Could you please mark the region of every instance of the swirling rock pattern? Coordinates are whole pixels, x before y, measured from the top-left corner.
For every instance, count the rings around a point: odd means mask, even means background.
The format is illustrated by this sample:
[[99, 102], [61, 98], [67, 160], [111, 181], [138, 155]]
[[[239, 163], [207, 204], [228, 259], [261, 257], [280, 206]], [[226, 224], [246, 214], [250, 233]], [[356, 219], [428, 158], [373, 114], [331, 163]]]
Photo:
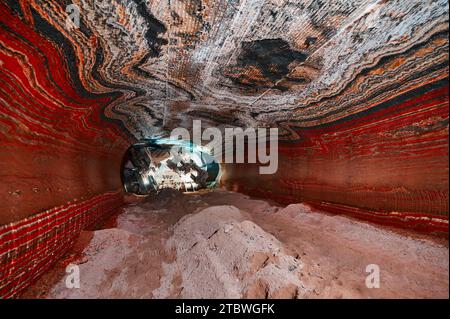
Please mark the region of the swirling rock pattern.
[[[37, 149], [43, 144], [44, 153], [52, 147], [78, 153], [80, 164], [105, 161], [97, 157], [113, 157], [116, 164], [126, 145], [136, 139], [167, 133], [176, 126], [190, 127], [192, 118], [217, 126], [278, 126], [292, 157], [319, 163], [331, 163], [335, 161], [359, 162], [373, 173], [396, 158], [424, 163], [411, 164], [409, 175], [416, 175], [422, 165], [441, 173], [445, 170], [447, 122], [448, 90], [444, 80], [448, 78], [448, 6], [445, 0], [384, 1], [378, 0], [312, 1], [277, 0], [195, 0], [149, 1], [139, 0], [2, 1], [1, 42], [3, 124], [1, 129], [3, 144], [14, 148], [20, 143]], [[373, 115], [379, 112], [394, 112], [405, 99], [415, 100], [402, 109], [404, 119], [400, 125], [387, 125]], [[80, 27], [76, 28], [68, 20], [66, 9], [69, 4], [76, 4], [80, 11]], [[310, 139], [321, 127], [348, 127], [345, 138], [335, 131]], [[440, 99], [425, 107], [423, 97], [431, 86], [440, 92]], [[428, 184], [427, 189], [448, 189], [448, 181], [441, 176]], [[361, 118], [368, 121], [369, 133], [349, 132]], [[443, 204], [434, 209], [420, 207], [420, 211], [443, 214], [449, 209]], [[390, 174], [385, 187], [404, 187], [402, 179], [393, 180]], [[375, 187], [371, 183], [358, 180], [357, 184]], [[75, 188], [69, 190], [80, 196], [85, 193]], [[14, 214], [16, 219], [22, 216], [20, 206]], [[374, 157], [384, 161], [374, 168]], [[428, 163], [421, 159], [425, 154], [431, 154]], [[13, 161], [4, 154], [6, 164]], [[422, 117], [424, 107], [431, 109]], [[390, 207], [405, 209], [403, 204]], [[344, 178], [354, 186], [347, 174]], [[108, 189], [118, 182], [112, 180]]]
[[[392, 214], [436, 218], [448, 221], [448, 5], [446, 0], [137, 0], [0, 0], [0, 194], [0, 225], [13, 224], [28, 217], [74, 200], [85, 202], [121, 188], [119, 170], [121, 159], [128, 145], [141, 138], [167, 134], [175, 127], [191, 127], [193, 118], [213, 126], [279, 127], [281, 135], [280, 169], [275, 176], [260, 176], [252, 166], [227, 165], [223, 181], [226, 186], [288, 202], [303, 200], [325, 206], [333, 204], [381, 213], [390, 218]], [[75, 28], [66, 11], [68, 4], [80, 8], [80, 26]]]
[[275, 176], [267, 175], [258, 175], [259, 167], [245, 164], [227, 164], [223, 179], [226, 186], [234, 190], [249, 193], [256, 196], [274, 198], [280, 202], [289, 203], [303, 201], [309, 202], [328, 211], [348, 214], [384, 224], [410, 226], [426, 231], [448, 232], [448, 86], [447, 79], [426, 85], [357, 115], [352, 115], [328, 125], [323, 125], [297, 130], [302, 139], [297, 142], [281, 144], [279, 161], [280, 167]]
[[[380, 0], [311, 1], [283, 0], [180, 0], [164, 1], [124, 0], [102, 1], [95, 0], [51, 1], [3, 1], [10, 6], [5, 10], [60, 47], [71, 71], [71, 80], [85, 90], [111, 97], [101, 115], [108, 119], [121, 121], [123, 127], [137, 139], [165, 132], [176, 126], [189, 126], [191, 118], [203, 118], [212, 124], [227, 124], [243, 126], [278, 125], [287, 139], [297, 139], [296, 127], [306, 127], [332, 122], [360, 112], [406, 91], [447, 76], [448, 46], [448, 6], [445, 0], [384, 1]], [[66, 5], [74, 3], [80, 8], [81, 28], [74, 28], [67, 22]], [[223, 121], [213, 122], [218, 112], [233, 115]]]

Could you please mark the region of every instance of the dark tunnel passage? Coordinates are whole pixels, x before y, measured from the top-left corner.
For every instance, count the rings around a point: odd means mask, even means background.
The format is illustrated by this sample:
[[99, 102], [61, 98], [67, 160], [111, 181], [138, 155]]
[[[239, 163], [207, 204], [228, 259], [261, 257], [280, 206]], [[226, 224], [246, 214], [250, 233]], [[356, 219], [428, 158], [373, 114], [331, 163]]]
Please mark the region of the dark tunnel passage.
[[[448, 298], [449, 120], [449, 8], [446, 0], [332, 0], [328, 1], [266, 0], [114, 0], [108, 1], [0, 0], [0, 298]], [[68, 265], [81, 269], [81, 289], [68, 289], [64, 283]], [[365, 281], [365, 271], [374, 265], [382, 269], [382, 286], [372, 290]], [[267, 174], [260, 172], [269, 157], [277, 169]], [[172, 132], [179, 130], [193, 139], [171, 139]], [[258, 133], [264, 130], [277, 132], [274, 138]], [[220, 160], [212, 150], [217, 147], [224, 155]], [[226, 144], [230, 131], [232, 144]]]

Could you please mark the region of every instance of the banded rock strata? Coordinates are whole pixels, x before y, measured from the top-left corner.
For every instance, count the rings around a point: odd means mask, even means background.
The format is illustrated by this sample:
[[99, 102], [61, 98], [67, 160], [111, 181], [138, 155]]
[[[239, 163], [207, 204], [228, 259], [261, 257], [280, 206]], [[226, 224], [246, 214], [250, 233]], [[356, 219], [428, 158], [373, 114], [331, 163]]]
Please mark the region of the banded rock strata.
[[[253, 166], [225, 165], [222, 183], [229, 188], [290, 203], [302, 201], [374, 220], [381, 219], [389, 223], [414, 225], [423, 219], [431, 225], [427, 230], [448, 230], [448, 31], [449, 9], [446, 0], [109, 0], [0, 0], [0, 195], [0, 235], [8, 236], [27, 225], [39, 225], [32, 240], [37, 249], [31, 248], [23, 238], [3, 244], [0, 254], [7, 265], [0, 277], [14, 276], [29, 268], [26, 261], [11, 273], [13, 262], [4, 256], [15, 249], [29, 256], [46, 249], [40, 243], [44, 233], [57, 242], [57, 237], [40, 228], [39, 214], [52, 211], [70, 228], [76, 215], [65, 216], [68, 207], [88, 205], [94, 199], [108, 197], [108, 208], [121, 206], [120, 196], [109, 197], [103, 194], [117, 194], [121, 186], [119, 171], [122, 157], [128, 146], [141, 138], [168, 134], [175, 127], [191, 128], [192, 119], [201, 119], [205, 125], [251, 127], [279, 127], [281, 136], [279, 170], [275, 176], [261, 176]], [[69, 5], [80, 7], [80, 25], [77, 29], [68, 19], [66, 10]], [[8, 296], [15, 294], [4, 287], [11, 283], [0, 280], [0, 289]], [[98, 215], [98, 210], [91, 206], [89, 220]]]

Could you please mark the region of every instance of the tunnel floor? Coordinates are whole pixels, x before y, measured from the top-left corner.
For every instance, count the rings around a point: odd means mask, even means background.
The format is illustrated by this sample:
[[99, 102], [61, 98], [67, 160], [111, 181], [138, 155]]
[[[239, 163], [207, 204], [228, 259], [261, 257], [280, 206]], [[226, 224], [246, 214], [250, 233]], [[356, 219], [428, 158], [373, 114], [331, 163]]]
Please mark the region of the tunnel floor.
[[[135, 197], [129, 197], [127, 205], [95, 231], [84, 231], [71, 251], [23, 294], [22, 298], [256, 298], [448, 298], [449, 262], [448, 240], [396, 229], [378, 226], [344, 217], [311, 210], [307, 205], [295, 204], [284, 207], [272, 202], [254, 199], [238, 193], [218, 189], [186, 194], [164, 189], [160, 194], [137, 201]], [[65, 284], [66, 268], [70, 264], [79, 265], [80, 274], [80, 288], [68, 289]], [[367, 288], [368, 264], [379, 267], [380, 281], [379, 288]]]

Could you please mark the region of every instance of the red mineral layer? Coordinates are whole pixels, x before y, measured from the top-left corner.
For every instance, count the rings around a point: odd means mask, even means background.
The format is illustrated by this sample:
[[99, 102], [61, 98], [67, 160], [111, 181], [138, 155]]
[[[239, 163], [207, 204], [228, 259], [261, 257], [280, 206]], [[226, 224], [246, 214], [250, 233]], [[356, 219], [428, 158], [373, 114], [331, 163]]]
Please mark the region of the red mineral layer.
[[76, 199], [83, 200], [122, 187], [119, 173], [121, 157], [132, 140], [127, 140], [114, 124], [104, 120], [103, 109], [112, 99], [106, 95], [80, 94], [79, 89], [75, 87], [60, 47], [36, 32], [32, 25], [12, 14], [9, 8], [0, 3], [2, 31], [0, 35], [0, 42], [4, 45], [0, 51], [1, 70], [0, 77], [0, 97], [2, 101], [0, 108], [0, 177], [2, 181], [0, 188], [0, 225], [15, 221]]
[[[20, 1], [22, 17], [2, 0], [0, 7], [0, 181], [0, 297], [15, 296], [50, 267], [74, 241], [80, 231], [122, 205], [123, 197], [119, 172], [121, 160], [126, 148], [135, 141], [122, 131], [122, 126], [107, 117], [104, 111], [121, 93], [114, 94], [91, 74], [90, 69], [81, 71], [81, 61], [98, 62], [96, 57], [88, 57], [72, 42], [63, 43], [50, 38], [57, 35], [57, 30], [45, 33], [33, 12], [41, 10], [41, 18], [54, 27], [61, 21], [52, 21], [37, 3]], [[349, 215], [388, 225], [405, 226], [428, 232], [448, 232], [448, 118], [449, 104], [448, 69], [441, 68], [435, 78], [425, 75], [426, 81], [414, 80], [402, 94], [388, 97], [377, 105], [370, 99], [358, 109], [366, 110], [343, 118], [337, 113], [329, 122], [318, 119], [316, 127], [304, 123], [288, 128], [300, 137], [294, 141], [280, 143], [279, 170], [275, 175], [259, 175], [257, 165], [224, 165], [223, 184], [229, 188], [257, 196], [269, 198], [285, 203], [306, 202], [320, 210]], [[85, 36], [94, 49], [98, 47], [97, 32], [88, 32]], [[428, 49], [441, 49], [449, 41], [436, 39], [444, 44], [430, 41]], [[391, 66], [403, 64], [401, 58]], [[222, 117], [226, 112], [218, 112], [216, 117]], [[235, 119], [233, 111], [226, 118]], [[187, 102], [182, 110], [190, 110]], [[442, 62], [436, 61], [436, 71]], [[65, 55], [69, 48], [73, 54]]]
[[367, 115], [324, 126], [298, 129], [299, 141], [294, 143], [281, 143], [279, 150], [279, 169], [275, 175], [259, 175], [258, 165], [238, 164], [224, 164], [223, 184], [233, 190], [276, 200], [283, 203], [310, 202], [325, 211], [348, 214], [383, 224], [408, 226], [429, 232], [448, 232], [448, 138], [449, 86], [445, 84], [421, 94], [420, 89], [415, 96], [409, 96], [397, 104], [393, 104]]
[[69, 248], [81, 231], [103, 216], [122, 206], [123, 198], [119, 171], [122, 155], [133, 140], [125, 136], [114, 123], [105, 120], [104, 107], [113, 100], [111, 96], [92, 94], [76, 86], [67, 64], [77, 61], [67, 61], [62, 51], [62, 45], [51, 41], [37, 32], [33, 25], [30, 13], [26, 16], [31, 19], [20, 19], [2, 2], [0, 6], [0, 44], [0, 152], [0, 260], [0, 297], [14, 297], [49, 268]]

